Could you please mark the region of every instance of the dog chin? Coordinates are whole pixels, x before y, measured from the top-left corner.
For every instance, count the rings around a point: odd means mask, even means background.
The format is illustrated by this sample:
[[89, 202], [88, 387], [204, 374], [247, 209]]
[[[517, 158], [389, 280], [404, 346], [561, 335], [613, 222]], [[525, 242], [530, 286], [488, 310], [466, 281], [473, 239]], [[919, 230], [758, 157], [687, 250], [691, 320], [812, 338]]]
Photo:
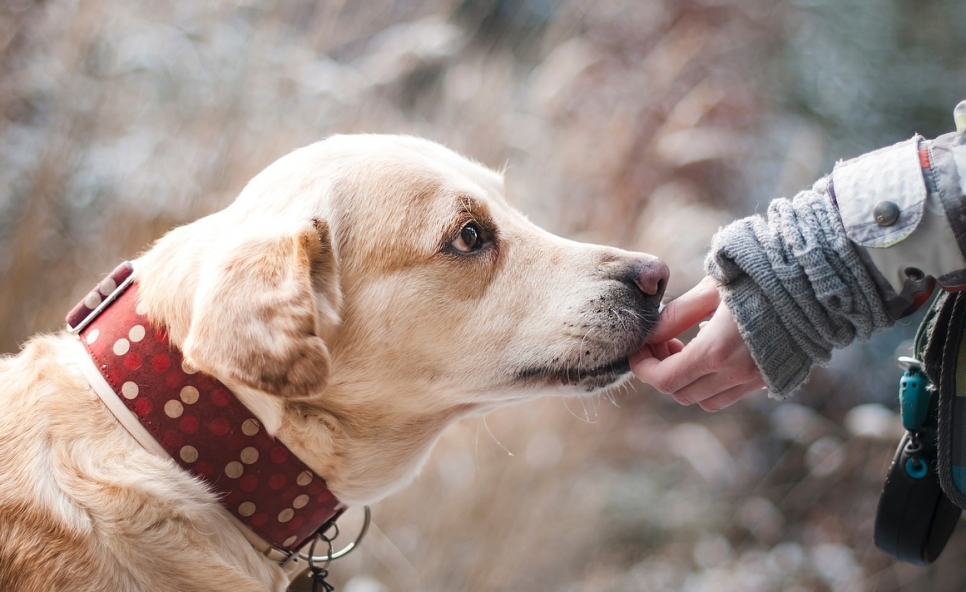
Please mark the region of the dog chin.
[[573, 367], [553, 367], [549, 366], [525, 368], [517, 373], [516, 378], [517, 383], [528, 386], [559, 387], [569, 387], [589, 393], [593, 393], [616, 385], [630, 376], [630, 365], [627, 357], [621, 357], [606, 364], [589, 368]]
[[613, 370], [593, 376], [588, 376], [573, 386], [587, 394], [596, 394], [603, 391], [608, 390], [626, 382], [632, 376], [628, 360], [625, 358], [619, 366]]

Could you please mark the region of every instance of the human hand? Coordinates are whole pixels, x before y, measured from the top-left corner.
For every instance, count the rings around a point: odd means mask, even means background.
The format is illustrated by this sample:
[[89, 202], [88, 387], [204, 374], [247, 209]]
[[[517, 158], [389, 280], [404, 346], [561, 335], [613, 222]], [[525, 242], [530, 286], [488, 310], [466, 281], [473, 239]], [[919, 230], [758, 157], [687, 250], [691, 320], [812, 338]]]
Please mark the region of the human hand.
[[[685, 405], [696, 403], [705, 411], [716, 411], [731, 405], [747, 394], [765, 387], [764, 380], [740, 334], [731, 314], [726, 305], [722, 303], [714, 280], [707, 276], [696, 286], [666, 306], [662, 312], [658, 326], [641, 350], [630, 358], [631, 367], [635, 375], [661, 392], [669, 394], [679, 403]], [[675, 337], [700, 322], [702, 327], [697, 336], [685, 345]], [[701, 324], [710, 315], [710, 320]]]

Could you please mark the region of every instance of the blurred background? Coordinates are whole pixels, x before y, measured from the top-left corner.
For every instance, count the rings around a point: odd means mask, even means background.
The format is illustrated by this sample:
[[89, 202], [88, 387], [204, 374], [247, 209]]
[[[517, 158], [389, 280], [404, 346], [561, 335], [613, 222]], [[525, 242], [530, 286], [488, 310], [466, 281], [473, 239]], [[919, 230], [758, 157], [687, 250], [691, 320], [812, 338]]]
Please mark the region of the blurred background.
[[[674, 270], [668, 295], [679, 295], [698, 280], [711, 233], [735, 217], [763, 212], [770, 198], [792, 195], [831, 169], [833, 162], [922, 133], [929, 138], [952, 129], [951, 109], [966, 93], [966, 4], [959, 0], [254, 0], [194, 2], [167, 0], [3, 0], [0, 14], [0, 352], [14, 352], [33, 332], [57, 330], [67, 309], [102, 275], [171, 228], [226, 206], [253, 175], [282, 154], [336, 132], [387, 132], [423, 135], [506, 172], [512, 201], [538, 224], [568, 237], [643, 250], [662, 256]], [[432, 591], [953, 591], [966, 587], [966, 533], [957, 530], [938, 564], [928, 568], [896, 564], [873, 547], [872, 524], [878, 495], [898, 439], [896, 351], [902, 353], [918, 322], [914, 321], [840, 353], [788, 402], [779, 403], [758, 394], [717, 415], [681, 407], [641, 385], [595, 400], [547, 399], [462, 422], [446, 432], [420, 477], [408, 489], [374, 507], [375, 526], [360, 550], [333, 566], [333, 582], [343, 592]]]

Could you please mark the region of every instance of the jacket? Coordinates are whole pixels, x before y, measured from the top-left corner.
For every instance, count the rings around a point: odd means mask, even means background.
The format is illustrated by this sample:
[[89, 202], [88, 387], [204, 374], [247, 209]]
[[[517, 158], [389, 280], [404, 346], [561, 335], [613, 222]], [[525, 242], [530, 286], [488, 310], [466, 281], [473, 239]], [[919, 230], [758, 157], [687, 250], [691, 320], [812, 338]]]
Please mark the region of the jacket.
[[777, 199], [770, 203], [766, 217], [752, 216], [727, 225], [714, 236], [706, 264], [707, 273], [717, 280], [719, 289], [772, 395], [782, 399], [801, 385], [814, 365], [828, 362], [832, 351], [887, 327], [924, 304], [937, 286], [950, 292], [966, 288], [966, 100], [956, 107], [957, 131], [929, 141], [917, 135], [908, 140], [835, 165], [833, 172], [791, 199]]

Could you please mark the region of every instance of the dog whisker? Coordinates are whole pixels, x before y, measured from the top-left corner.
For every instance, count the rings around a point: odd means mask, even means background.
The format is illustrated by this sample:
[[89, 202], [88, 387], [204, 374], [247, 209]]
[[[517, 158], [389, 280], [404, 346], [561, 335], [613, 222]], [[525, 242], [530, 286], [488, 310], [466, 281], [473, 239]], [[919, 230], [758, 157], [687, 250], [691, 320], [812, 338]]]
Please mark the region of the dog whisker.
[[486, 416], [482, 417], [482, 422], [488, 433], [496, 444], [500, 447], [506, 452], [508, 456], [512, 457], [516, 456], [505, 446], [504, 446], [500, 440], [496, 438], [496, 437], [490, 429], [486, 420]]

